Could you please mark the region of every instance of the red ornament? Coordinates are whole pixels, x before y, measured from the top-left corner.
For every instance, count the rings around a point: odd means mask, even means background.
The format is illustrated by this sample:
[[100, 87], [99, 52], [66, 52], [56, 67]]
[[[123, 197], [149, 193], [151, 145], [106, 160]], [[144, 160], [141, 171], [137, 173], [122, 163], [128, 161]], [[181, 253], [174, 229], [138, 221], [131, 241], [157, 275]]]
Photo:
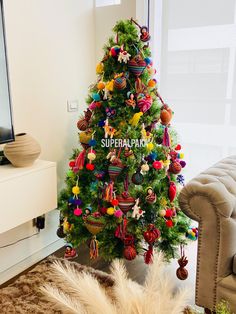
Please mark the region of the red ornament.
[[113, 199], [111, 202], [111, 203], [113, 206], [117, 206], [119, 203], [117, 199]]
[[145, 241], [150, 244], [155, 242], [160, 236], [161, 234], [159, 230], [160, 229], [158, 229], [152, 224], [150, 224], [147, 229], [148, 230], [143, 233], [143, 234]]
[[130, 196], [128, 192], [124, 191], [122, 194], [117, 196], [117, 199], [119, 203], [119, 205], [118, 205], [120, 209], [121, 209], [123, 213], [127, 213], [130, 209], [131, 210], [135, 203], [135, 199], [131, 196]]
[[182, 148], [180, 144], [178, 144], [175, 148], [175, 150], [181, 150], [181, 148]]
[[105, 215], [107, 212], [107, 208], [105, 207], [101, 207], [99, 210], [99, 212], [103, 215]]
[[128, 260], [132, 260], [136, 258], [137, 254], [135, 247], [130, 245], [131, 246], [126, 246], [124, 249], [123, 253], [124, 257]]
[[99, 108], [101, 107], [102, 103], [100, 102], [96, 102], [96, 107]]
[[188, 264], [188, 260], [186, 256], [185, 255], [184, 251], [184, 247], [182, 244], [180, 247], [181, 252], [181, 256], [179, 260], [178, 259], [178, 263], [180, 267], [177, 269], [176, 274], [178, 278], [178, 279], [183, 280], [187, 279], [188, 275], [188, 272], [186, 268], [184, 267]]
[[182, 168], [180, 163], [178, 161], [174, 161], [173, 163], [172, 161], [169, 167], [169, 172], [174, 173], [172, 174], [177, 174], [181, 172]]
[[172, 228], [173, 226], [174, 225], [172, 220], [168, 220], [166, 221], [166, 225], [168, 228]]
[[165, 217], [168, 218], [172, 217], [173, 215], [173, 213], [171, 209], [167, 209], [166, 212]]
[[154, 161], [152, 165], [154, 169], [158, 170], [162, 168], [162, 163], [159, 161]]
[[168, 193], [170, 201], [171, 202], [175, 199], [176, 195], [176, 186], [174, 182], [170, 182], [169, 190]]
[[93, 171], [95, 168], [94, 164], [92, 164], [88, 163], [87, 165], [86, 163], [86, 169], [90, 171]]
[[75, 166], [75, 162], [76, 161], [72, 160], [69, 162], [69, 167], [74, 168]]

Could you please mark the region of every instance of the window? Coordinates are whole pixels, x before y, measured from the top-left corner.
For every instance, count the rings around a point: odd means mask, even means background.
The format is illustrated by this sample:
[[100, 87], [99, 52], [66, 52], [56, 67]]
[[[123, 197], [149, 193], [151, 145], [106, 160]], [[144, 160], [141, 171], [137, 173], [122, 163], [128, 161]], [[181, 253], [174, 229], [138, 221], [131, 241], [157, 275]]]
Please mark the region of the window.
[[96, 0], [95, 3], [96, 7], [100, 7], [112, 5], [117, 5], [121, 4], [121, 0]]

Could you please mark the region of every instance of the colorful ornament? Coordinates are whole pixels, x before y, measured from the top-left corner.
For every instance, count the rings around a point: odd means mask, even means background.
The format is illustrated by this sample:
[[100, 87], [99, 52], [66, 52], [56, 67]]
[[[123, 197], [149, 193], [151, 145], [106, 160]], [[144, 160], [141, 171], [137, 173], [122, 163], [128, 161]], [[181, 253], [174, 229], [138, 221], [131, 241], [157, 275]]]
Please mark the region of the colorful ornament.
[[173, 226], [174, 225], [172, 220], [168, 220], [166, 221], [166, 225], [168, 228], [172, 228]]
[[93, 171], [95, 169], [95, 165], [90, 163], [86, 164], [86, 169], [90, 171]]
[[133, 174], [131, 179], [134, 184], [137, 185], [141, 185], [143, 183], [144, 179], [143, 175], [141, 173], [139, 168], [134, 174]]
[[110, 215], [114, 215], [115, 210], [114, 207], [110, 207], [108, 208], [107, 209], [107, 214]]
[[135, 199], [131, 196], [129, 194], [126, 190], [125, 192], [124, 192], [120, 195], [117, 196], [117, 199], [119, 203], [118, 207], [122, 210], [122, 212], [126, 214], [129, 210], [131, 210], [135, 203]]
[[179, 162], [182, 168], [184, 168], [186, 166], [186, 162], [182, 160]]
[[143, 114], [143, 112], [137, 112], [139, 113], [135, 113], [133, 116], [129, 121], [130, 124], [135, 127], [136, 126], [138, 125], [140, 119]]
[[152, 187], [148, 187], [147, 189], [147, 193], [146, 200], [149, 204], [153, 204], [155, 203], [157, 198], [155, 193], [154, 192]]
[[148, 164], [147, 163], [146, 161], [142, 166], [141, 164], [141, 170], [143, 173], [148, 172], [150, 168]]
[[105, 83], [101, 81], [99, 83], [98, 81], [97, 88], [99, 90], [103, 90], [105, 87]]
[[160, 116], [161, 122], [164, 125], [168, 125], [170, 122], [172, 118], [172, 111], [169, 107], [169, 106], [165, 104], [163, 107], [162, 107]]
[[105, 225], [105, 221], [103, 216], [98, 212], [95, 212], [90, 215], [87, 216], [85, 220], [85, 225], [89, 232], [94, 235], [99, 234], [97, 233], [101, 232]]
[[163, 165], [161, 161], [154, 161], [152, 165], [155, 170], [159, 170], [162, 169]]
[[96, 73], [98, 74], [102, 74], [104, 71], [104, 67], [103, 63], [98, 63], [96, 67]]
[[92, 97], [94, 101], [100, 101], [101, 99], [100, 95], [97, 93], [92, 93]]
[[126, 63], [128, 62], [131, 56], [128, 52], [124, 50], [124, 46], [122, 45], [118, 56], [118, 60], [121, 64], [122, 62]]
[[120, 47], [118, 45], [114, 45], [116, 46], [111, 47], [110, 51], [110, 55], [113, 57], [119, 56], [118, 55], [120, 51]]
[[184, 251], [184, 247], [185, 246], [181, 245], [181, 256], [179, 260], [178, 259], [178, 263], [180, 267], [177, 269], [176, 274], [178, 278], [178, 279], [182, 280], [186, 280], [188, 276], [188, 272], [186, 268], [184, 267], [188, 264], [188, 260], [186, 256], [185, 255]]
[[169, 172], [170, 172], [174, 174], [178, 174], [180, 173], [182, 169], [181, 164], [177, 161], [173, 161], [175, 162], [171, 162], [169, 166]]
[[194, 241], [196, 241], [198, 237], [198, 228], [192, 228], [188, 229], [188, 230], [186, 234], [186, 236], [189, 240], [190, 239]]
[[111, 203], [113, 206], [117, 206], [119, 203], [117, 199], [115, 197], [111, 202]]
[[166, 215], [166, 210], [163, 209], [159, 211], [159, 216], [161, 217], [165, 217]]
[[177, 182], [184, 186], [184, 184], [185, 180], [183, 175], [178, 175], [177, 178]]
[[173, 202], [174, 198], [175, 200], [176, 194], [176, 186], [174, 182], [172, 180], [170, 183], [168, 194], [170, 201], [171, 202]]
[[171, 139], [168, 131], [168, 127], [165, 127], [164, 132], [162, 143], [163, 146], [170, 147], [171, 143]]
[[156, 86], [156, 80], [154, 79], [152, 79], [148, 81], [148, 87], [153, 88]]
[[92, 116], [92, 113], [88, 108], [87, 111], [84, 112], [85, 116], [83, 117], [79, 120], [78, 120], [77, 124], [77, 128], [82, 131], [85, 131], [89, 126], [90, 121]]
[[146, 67], [146, 63], [142, 58], [140, 55], [135, 56], [135, 57], [128, 61], [128, 68], [132, 74], [136, 76], [137, 77], [139, 77], [143, 72]]
[[66, 244], [65, 249], [64, 258], [70, 260], [68, 259], [72, 259], [76, 257], [77, 257], [77, 255], [76, 251], [71, 244]]
[[72, 192], [74, 195], [78, 195], [80, 193], [80, 189], [77, 185], [73, 187], [72, 188]]
[[[152, 142], [148, 142], [150, 143], [147, 143], [146, 147], [148, 152], [151, 152], [154, 148], [154, 144]], [[151, 158], [152, 158], [152, 157], [151, 156]]]
[[181, 150], [181, 145], [179, 144], [175, 147], [175, 150], [178, 150], [176, 151]]
[[124, 167], [120, 159], [116, 158], [115, 158], [109, 166], [108, 168], [108, 172], [111, 179], [112, 180], [114, 181], [116, 178], [121, 172]]
[[114, 212], [114, 216], [117, 218], [121, 218], [123, 216], [123, 212], [122, 211], [118, 209], [119, 210], [117, 210]]
[[148, 31], [148, 28], [146, 26], [142, 26], [140, 30], [141, 34], [140, 35], [140, 40], [144, 42], [145, 42], [149, 41], [151, 37]]
[[108, 117], [105, 121], [105, 124], [103, 128], [104, 128], [105, 134], [105, 138], [108, 138], [110, 135], [111, 140], [112, 139], [116, 131], [117, 130], [109, 125]]
[[151, 96], [147, 94], [144, 96], [139, 96], [137, 100], [137, 105], [141, 112], [145, 113], [150, 109], [152, 105], [152, 101], [153, 101]]
[[82, 214], [82, 209], [77, 207], [78, 208], [74, 209], [74, 215], [77, 216], [81, 216]]
[[84, 149], [86, 149], [90, 146], [88, 144], [92, 137], [92, 131], [90, 130], [86, 130], [88, 131], [84, 131], [79, 134], [79, 136], [80, 142]]
[[92, 161], [96, 159], [96, 155], [94, 151], [91, 151], [90, 154], [89, 152], [87, 156], [90, 161]]
[[149, 245], [148, 249], [145, 253], [144, 256], [144, 260], [146, 264], [148, 264], [152, 263], [153, 259], [153, 245], [155, 241], [159, 238], [161, 234], [159, 230], [159, 229], [156, 228], [154, 224], [149, 224], [146, 231], [143, 234], [145, 240]]
[[125, 259], [129, 260], [130, 261], [136, 258], [137, 254], [137, 252], [135, 248], [136, 247], [129, 245], [131, 246], [125, 246], [123, 253]]
[[136, 102], [134, 98], [134, 94], [133, 94], [129, 92], [128, 91], [127, 95], [129, 98], [129, 99], [125, 101], [126, 105], [130, 106], [134, 109], [136, 105]]
[[132, 208], [133, 212], [132, 211], [132, 216], [130, 217], [135, 218], [137, 219], [137, 220], [145, 214], [145, 211], [142, 210], [139, 205], [139, 198], [135, 200], [135, 204]]
[[114, 83], [114, 87], [119, 90], [121, 90], [125, 89], [127, 84], [126, 79], [123, 75], [122, 77], [119, 77], [115, 78]]
[[110, 108], [108, 106], [105, 110], [107, 117], [108, 118], [114, 118], [116, 114], [116, 110], [114, 108]]

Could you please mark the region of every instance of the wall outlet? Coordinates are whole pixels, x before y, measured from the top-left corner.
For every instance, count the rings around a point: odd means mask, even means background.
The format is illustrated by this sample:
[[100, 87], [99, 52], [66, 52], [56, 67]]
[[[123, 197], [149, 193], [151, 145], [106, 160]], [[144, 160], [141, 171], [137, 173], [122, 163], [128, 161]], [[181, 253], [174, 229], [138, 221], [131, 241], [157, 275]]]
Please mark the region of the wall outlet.
[[70, 112], [74, 112], [78, 111], [78, 100], [70, 100], [72, 101], [67, 101], [67, 111]]

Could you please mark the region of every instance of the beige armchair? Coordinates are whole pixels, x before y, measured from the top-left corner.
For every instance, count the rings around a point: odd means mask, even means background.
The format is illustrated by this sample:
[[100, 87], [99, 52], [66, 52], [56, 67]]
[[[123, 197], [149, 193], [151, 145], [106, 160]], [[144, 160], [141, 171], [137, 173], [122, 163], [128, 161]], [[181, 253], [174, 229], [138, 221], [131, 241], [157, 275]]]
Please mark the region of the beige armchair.
[[[198, 253], [197, 262], [196, 287], [196, 304], [204, 308], [214, 310], [215, 305], [223, 298], [228, 301], [233, 312], [236, 313], [236, 155], [222, 160], [190, 181], [181, 191], [179, 200], [181, 208], [185, 214], [194, 220], [198, 221], [199, 225]], [[206, 314], [211, 312], [206, 309]]]

